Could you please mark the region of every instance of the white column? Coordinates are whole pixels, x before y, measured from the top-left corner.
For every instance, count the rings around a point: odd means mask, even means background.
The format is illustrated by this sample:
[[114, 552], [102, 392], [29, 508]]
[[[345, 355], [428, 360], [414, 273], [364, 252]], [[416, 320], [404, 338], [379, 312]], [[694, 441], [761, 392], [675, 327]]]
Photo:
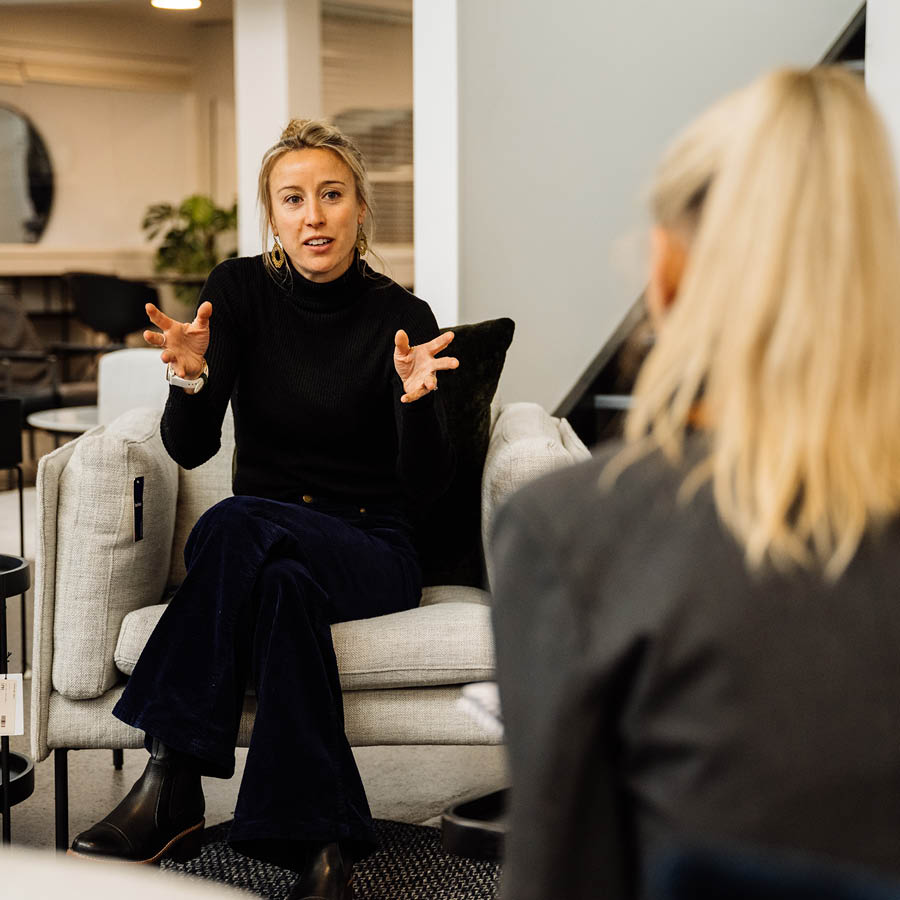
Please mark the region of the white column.
[[430, 304], [441, 327], [459, 323], [459, 232], [458, 109], [458, 23], [457, 0], [413, 0], [413, 21], [415, 276], [415, 292]]
[[321, 116], [322, 107], [321, 68], [321, 0], [233, 0], [235, 72], [235, 103], [239, 224], [238, 241], [240, 255], [254, 255], [260, 252], [259, 211], [257, 205], [257, 180], [261, 159], [265, 151], [275, 142], [289, 119]]
[[866, 42], [865, 75], [867, 88], [885, 120], [892, 143], [896, 170], [900, 173], [900, 55], [896, 52], [900, 41], [900, 5], [894, 0], [868, 0], [866, 15]]

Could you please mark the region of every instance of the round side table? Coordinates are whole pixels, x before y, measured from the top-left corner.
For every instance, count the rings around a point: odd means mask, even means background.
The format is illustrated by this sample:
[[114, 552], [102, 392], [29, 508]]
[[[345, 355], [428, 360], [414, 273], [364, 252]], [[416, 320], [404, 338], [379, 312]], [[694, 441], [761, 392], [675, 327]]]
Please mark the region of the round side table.
[[59, 446], [62, 438], [70, 439], [83, 433], [98, 424], [98, 406], [72, 406], [34, 412], [28, 415], [26, 421], [31, 428], [45, 431], [53, 435], [55, 448]]
[[[0, 782], [2, 786], [2, 814], [3, 818], [2, 843], [11, 843], [10, 814], [11, 806], [21, 802], [31, 795], [34, 789], [34, 764], [30, 757], [9, 750], [9, 736], [3, 735], [0, 739]], [[0, 678], [7, 676], [7, 646], [6, 601], [8, 597], [25, 593], [30, 585], [30, 572], [28, 562], [22, 557], [0, 555]]]

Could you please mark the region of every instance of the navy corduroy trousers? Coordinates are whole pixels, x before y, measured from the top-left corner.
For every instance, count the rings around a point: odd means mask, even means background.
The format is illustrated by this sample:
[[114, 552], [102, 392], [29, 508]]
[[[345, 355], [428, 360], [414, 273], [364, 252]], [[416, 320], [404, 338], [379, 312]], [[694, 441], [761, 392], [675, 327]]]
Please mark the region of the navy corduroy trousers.
[[119, 718], [174, 749], [197, 758], [201, 773], [229, 778], [234, 772], [234, 751], [246, 687], [256, 690], [257, 711], [229, 840], [240, 852], [301, 871], [310, 848], [336, 840], [359, 856], [373, 849], [376, 841], [365, 793], [344, 729], [342, 698], [330, 629], [332, 623], [381, 615], [415, 607], [421, 596], [421, 572], [406, 519], [393, 509], [360, 508], [343, 502], [315, 500], [290, 503], [236, 495], [209, 509], [194, 526], [185, 548], [186, 577], [150, 637], [113, 713]]

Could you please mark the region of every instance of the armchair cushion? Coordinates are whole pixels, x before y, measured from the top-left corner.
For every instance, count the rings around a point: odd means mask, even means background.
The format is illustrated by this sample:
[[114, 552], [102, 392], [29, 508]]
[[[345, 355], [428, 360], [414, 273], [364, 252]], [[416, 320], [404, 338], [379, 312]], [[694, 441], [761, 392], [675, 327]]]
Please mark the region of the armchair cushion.
[[[490, 624], [491, 611], [485, 593], [472, 587], [443, 587], [427, 592], [419, 608], [368, 619], [344, 622], [331, 626], [342, 689], [349, 691], [459, 684], [493, 677], [494, 657]], [[132, 611], [123, 619], [115, 654], [116, 665], [123, 674], [130, 675], [143, 648], [165, 609], [165, 604]]]
[[[109, 425], [92, 429], [75, 442], [73, 452], [59, 476], [59, 499], [56, 528], [54, 644], [52, 682], [55, 689], [69, 699], [99, 698], [118, 678], [113, 655], [123, 616], [137, 607], [160, 601], [169, 567], [178, 485], [177, 467], [163, 448], [158, 430], [159, 412], [136, 408]], [[143, 476], [143, 539], [134, 540], [134, 479]]]
[[440, 392], [456, 454], [456, 471], [448, 491], [436, 502], [440, 515], [430, 515], [428, 509], [422, 511], [418, 535], [418, 546], [425, 585], [455, 584], [479, 587], [483, 585], [483, 562], [480, 529], [481, 487], [482, 473], [491, 433], [491, 405], [515, 329], [515, 323], [508, 317], [453, 328], [455, 338], [446, 353], [459, 359], [459, 368], [440, 373]]
[[[553, 470], [590, 458], [590, 451], [577, 436], [567, 420], [551, 417], [539, 404], [521, 402], [504, 405], [495, 423], [484, 467], [481, 510], [484, 547], [488, 548], [488, 538], [495, 513], [508, 497], [526, 483]], [[486, 560], [489, 576], [492, 568], [489, 555]]]
[[223, 499], [232, 495], [232, 472], [234, 449], [234, 425], [232, 411], [229, 404], [223, 421], [220, 448], [213, 458], [202, 465], [190, 470], [178, 468], [179, 497], [172, 545], [171, 562], [168, 578], [169, 585], [174, 586], [182, 583], [186, 575], [184, 548], [191, 531], [203, 513]]

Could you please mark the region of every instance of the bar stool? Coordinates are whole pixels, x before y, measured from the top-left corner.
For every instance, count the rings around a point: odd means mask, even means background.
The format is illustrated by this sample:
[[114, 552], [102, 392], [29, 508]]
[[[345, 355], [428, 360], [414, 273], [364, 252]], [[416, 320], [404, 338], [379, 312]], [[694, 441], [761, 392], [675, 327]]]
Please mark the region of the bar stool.
[[[34, 789], [34, 764], [32, 759], [26, 755], [9, 751], [9, 736], [3, 735], [0, 739], [0, 775], [2, 779], [2, 811], [3, 819], [2, 842], [8, 845], [11, 841], [10, 812], [11, 806], [21, 802], [31, 795]], [[21, 557], [0, 555], [0, 679], [4, 679], [7, 674], [7, 647], [6, 602], [8, 597], [25, 593], [30, 585], [30, 570], [27, 561]]]

